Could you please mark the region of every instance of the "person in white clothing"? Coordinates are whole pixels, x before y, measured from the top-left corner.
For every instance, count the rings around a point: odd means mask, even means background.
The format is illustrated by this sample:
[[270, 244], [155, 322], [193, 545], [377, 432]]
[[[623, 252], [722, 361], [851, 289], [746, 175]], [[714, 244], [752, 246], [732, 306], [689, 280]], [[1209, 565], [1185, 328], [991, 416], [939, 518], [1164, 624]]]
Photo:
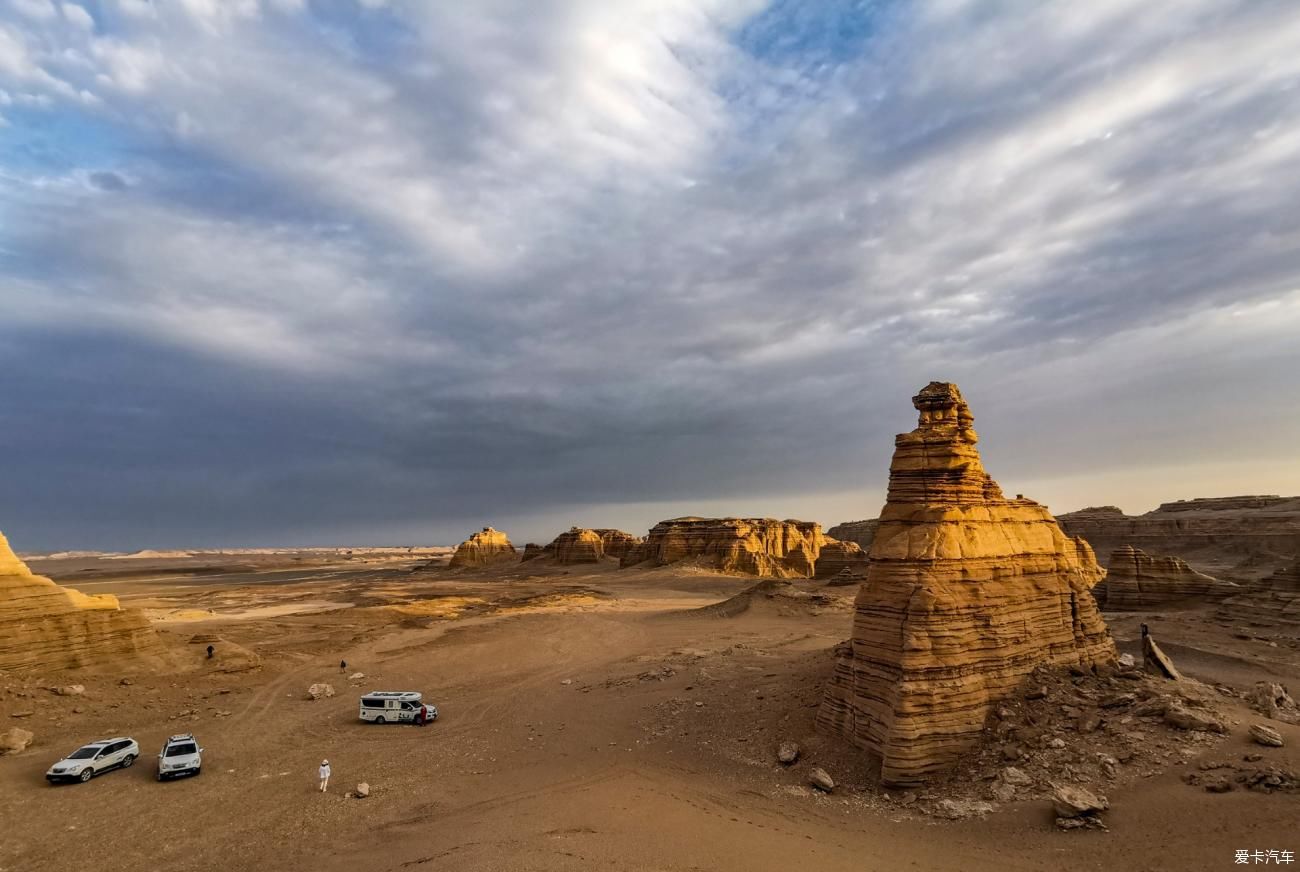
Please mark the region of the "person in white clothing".
[[331, 772], [331, 768], [328, 760], [323, 760], [319, 768], [320, 788], [321, 792], [326, 792]]

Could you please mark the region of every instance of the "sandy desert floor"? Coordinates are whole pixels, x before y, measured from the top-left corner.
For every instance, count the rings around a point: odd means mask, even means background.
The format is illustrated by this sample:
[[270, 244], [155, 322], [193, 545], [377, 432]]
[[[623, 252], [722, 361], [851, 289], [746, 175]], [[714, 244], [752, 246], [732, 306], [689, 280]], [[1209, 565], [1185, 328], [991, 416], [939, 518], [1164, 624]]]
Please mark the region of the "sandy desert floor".
[[[31, 562], [33, 569], [91, 593], [110, 592], [149, 612], [176, 652], [174, 668], [159, 672], [112, 664], [73, 675], [0, 676], [0, 725], [22, 725], [38, 735], [32, 749], [0, 761], [0, 872], [76, 869], [117, 870], [674, 870], [1207, 870], [1235, 868], [1235, 850], [1300, 850], [1300, 795], [1205, 792], [1180, 780], [1202, 758], [1265, 750], [1247, 743], [1245, 708], [1220, 746], [1189, 748], [1185, 764], [1109, 792], [1108, 831], [1056, 831], [1047, 802], [1013, 803], [982, 819], [939, 821], [874, 788], [869, 760], [812, 729], [833, 645], [849, 636], [852, 587], [828, 588], [822, 605], [795, 608], [756, 598], [752, 608], [716, 607], [755, 581], [681, 569], [652, 571], [517, 566], [503, 572], [411, 571], [428, 556], [389, 554], [342, 559], [336, 554], [193, 556], [122, 561], [83, 557]], [[1262, 638], [1211, 622], [1202, 611], [1108, 618], [1117, 639], [1131, 645], [1145, 619], [1189, 674], [1242, 688], [1263, 677], [1289, 682], [1300, 673], [1295, 639]], [[143, 745], [139, 764], [81, 785], [49, 787], [42, 777], [48, 765], [86, 740], [128, 734]], [[428, 728], [359, 723], [356, 697], [370, 689], [419, 689], [441, 712]], [[203, 775], [162, 785], [154, 781], [154, 758], [166, 735], [192, 730], [206, 749]], [[1275, 723], [1288, 741], [1268, 761], [1294, 769], [1300, 766], [1300, 728]], [[807, 772], [817, 764], [832, 772], [840, 784], [830, 796], [807, 787]], [[790, 769], [776, 764], [775, 747], [782, 739], [800, 742], [804, 756]], [[318, 793], [315, 768], [323, 757], [334, 766], [330, 792]], [[330, 682], [338, 695], [312, 702], [304, 691], [313, 682]], [[219, 636], [217, 658], [207, 663], [195, 636]], [[82, 696], [56, 696], [44, 688], [76, 681], [87, 688]], [[260, 668], [234, 671], [241, 647], [260, 656]], [[362, 801], [344, 795], [363, 780], [373, 793]]]

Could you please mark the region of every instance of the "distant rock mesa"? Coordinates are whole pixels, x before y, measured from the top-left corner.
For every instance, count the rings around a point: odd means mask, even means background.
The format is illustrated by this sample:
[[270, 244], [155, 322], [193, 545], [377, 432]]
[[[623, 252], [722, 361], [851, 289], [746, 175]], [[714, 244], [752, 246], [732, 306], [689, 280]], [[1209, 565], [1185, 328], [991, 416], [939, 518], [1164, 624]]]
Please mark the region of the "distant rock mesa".
[[1108, 554], [1128, 544], [1153, 554], [1175, 555], [1215, 577], [1232, 581], [1254, 580], [1300, 557], [1300, 497], [1257, 495], [1185, 500], [1167, 503], [1146, 514], [1131, 516], [1114, 506], [1092, 507], [1056, 516], [1059, 524], [1068, 535], [1084, 537], [1099, 554]]
[[449, 568], [462, 568], [481, 567], [497, 564], [517, 561], [520, 556], [505, 533], [485, 526], [482, 530], [473, 534], [458, 546], [450, 561]]
[[624, 567], [645, 564], [660, 566], [689, 560], [721, 572], [732, 572], [768, 577], [812, 577], [821, 548], [827, 540], [817, 523], [792, 520], [684, 517], [663, 521], [652, 528], [644, 541], [629, 548], [620, 563]]
[[886, 503], [869, 554], [870, 564], [857, 596], [851, 643], [839, 658], [818, 715], [818, 726], [880, 756], [882, 783], [892, 786], [916, 786], [949, 767], [979, 740], [990, 707], [1009, 696], [1038, 664], [1091, 666], [1116, 661], [1116, 651], [1090, 590], [1102, 573], [1088, 544], [1064, 535], [1046, 508], [1028, 499], [1007, 500], [981, 465], [971, 413], [955, 384], [932, 382], [912, 399], [920, 417], [916, 430], [897, 436]]
[[1124, 546], [1111, 553], [1106, 579], [1094, 587], [1093, 593], [1103, 610], [1120, 611], [1139, 611], [1185, 601], [1202, 601], [1225, 598], [1241, 591], [1240, 587], [1194, 570], [1178, 557], [1149, 555], [1131, 546]]
[[857, 543], [864, 551], [869, 551], [879, 525], [879, 518], [844, 522], [832, 527], [825, 532], [827, 536], [840, 541]]
[[109, 595], [89, 596], [32, 573], [12, 551], [6, 538], [0, 533], [0, 670], [35, 669], [64, 669], [121, 663], [123, 658], [154, 658], [163, 654], [162, 644], [142, 611], [121, 608], [116, 597]]

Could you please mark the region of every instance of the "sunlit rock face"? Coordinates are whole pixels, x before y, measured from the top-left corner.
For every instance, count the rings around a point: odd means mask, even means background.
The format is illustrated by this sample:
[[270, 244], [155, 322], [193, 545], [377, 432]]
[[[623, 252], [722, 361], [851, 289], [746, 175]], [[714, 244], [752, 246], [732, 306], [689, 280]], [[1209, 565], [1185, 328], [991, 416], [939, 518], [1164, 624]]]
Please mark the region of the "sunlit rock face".
[[1242, 591], [1238, 586], [1193, 570], [1186, 562], [1176, 557], [1150, 555], [1131, 546], [1124, 546], [1111, 553], [1106, 579], [1093, 588], [1094, 595], [1102, 609], [1113, 611], [1139, 611], [1172, 604], [1221, 599]]
[[606, 556], [621, 559], [633, 548], [642, 543], [642, 539], [622, 530], [606, 528], [598, 528], [593, 531], [601, 537], [603, 550]]
[[864, 551], [869, 551], [879, 524], [879, 519], [873, 518], [872, 519], [843, 522], [832, 527], [826, 531], [827, 537], [841, 541], [857, 543]]
[[1245, 587], [1242, 592], [1224, 601], [1216, 613], [1216, 618], [1247, 626], [1278, 627], [1293, 630], [1300, 629], [1300, 559], [1267, 577]]
[[4, 536], [0, 533], [0, 670], [65, 669], [120, 663], [125, 659], [153, 659], [162, 655], [162, 645], [143, 613], [138, 610], [121, 608], [116, 597], [109, 595], [89, 596], [32, 573], [13, 552]]
[[624, 567], [641, 564], [664, 565], [688, 561], [720, 571], [771, 577], [813, 577], [821, 547], [827, 541], [818, 523], [792, 520], [684, 517], [661, 522], [651, 529], [645, 541], [630, 548], [621, 561]]
[[519, 560], [519, 555], [506, 534], [490, 527], [486, 527], [473, 534], [458, 546], [450, 561], [450, 568], [459, 568], [482, 567], [500, 563], [513, 562]]
[[575, 527], [558, 536], [544, 551], [548, 551], [558, 565], [598, 563], [604, 556], [604, 545], [601, 535], [594, 530]]
[[1117, 653], [1090, 590], [1103, 574], [1086, 542], [1065, 536], [1045, 507], [1025, 498], [1007, 499], [981, 466], [971, 414], [955, 384], [932, 382], [912, 400], [920, 415], [917, 429], [898, 436], [890, 471], [889, 494], [871, 547], [866, 577], [858, 592], [850, 649], [839, 658], [817, 719], [820, 727], [880, 756], [885, 785], [916, 786], [946, 769], [978, 739], [991, 706], [1008, 696], [1038, 664], [1092, 666], [1113, 662]]

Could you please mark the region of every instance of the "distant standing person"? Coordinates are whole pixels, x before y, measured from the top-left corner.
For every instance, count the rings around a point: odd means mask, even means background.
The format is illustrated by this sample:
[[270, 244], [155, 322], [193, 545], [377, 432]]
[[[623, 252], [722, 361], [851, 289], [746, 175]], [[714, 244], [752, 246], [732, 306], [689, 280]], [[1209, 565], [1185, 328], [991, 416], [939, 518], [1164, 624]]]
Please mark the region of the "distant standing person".
[[327, 791], [328, 782], [331, 774], [331, 768], [328, 760], [323, 760], [319, 768], [320, 790], [323, 793]]
[[340, 672], [346, 672], [347, 666], [346, 660], [340, 660]]
[[214, 654], [214, 645], [209, 644], [206, 650], [208, 659], [212, 659]]

